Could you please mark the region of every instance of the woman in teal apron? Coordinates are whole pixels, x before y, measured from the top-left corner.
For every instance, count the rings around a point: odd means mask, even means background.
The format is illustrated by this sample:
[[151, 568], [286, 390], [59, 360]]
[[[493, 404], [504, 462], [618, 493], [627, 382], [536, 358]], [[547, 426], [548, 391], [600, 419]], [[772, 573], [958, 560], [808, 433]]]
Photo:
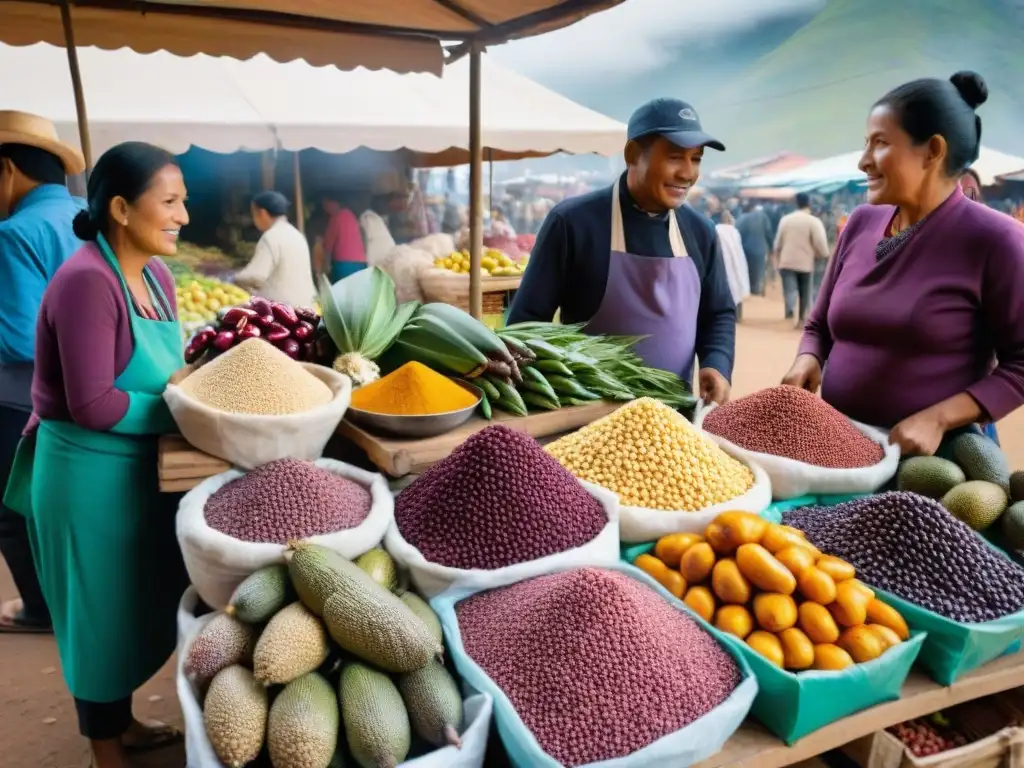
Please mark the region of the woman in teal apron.
[[153, 146], [130, 142], [110, 149], [98, 162], [88, 183], [89, 209], [75, 218], [75, 232], [88, 243], [57, 272], [43, 299], [38, 321], [37, 364], [33, 386], [35, 415], [18, 453], [4, 500], [26, 518], [42, 587], [51, 610], [63, 673], [77, 706], [80, 730], [91, 741], [93, 768], [126, 768], [129, 750], [163, 745], [181, 735], [160, 724], [143, 725], [132, 718], [131, 697], [173, 655], [176, 639], [176, 604], [187, 582], [174, 530], [175, 497], [159, 494], [156, 469], [157, 437], [175, 428], [161, 395], [170, 376], [183, 365], [182, 342], [169, 270], [151, 254], [174, 255], [179, 229], [187, 223], [184, 180], [171, 155]]

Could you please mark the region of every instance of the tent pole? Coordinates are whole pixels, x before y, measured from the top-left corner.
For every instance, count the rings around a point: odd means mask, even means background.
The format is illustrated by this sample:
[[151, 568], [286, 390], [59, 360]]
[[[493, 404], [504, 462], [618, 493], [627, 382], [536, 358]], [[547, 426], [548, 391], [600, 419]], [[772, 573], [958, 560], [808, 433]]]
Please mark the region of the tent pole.
[[82, 82], [74, 36], [69, 0], [62, 0], [60, 7], [65, 43], [76, 106], [77, 120], [81, 147], [86, 166], [85, 173], [87, 178], [92, 166], [92, 156], [90, 132]]
[[300, 154], [299, 150], [292, 153], [293, 157], [293, 192], [295, 200], [295, 213], [297, 221], [297, 228], [305, 235], [305, 220], [304, 201], [301, 172]]
[[470, 314], [478, 320], [482, 317], [481, 261], [483, 248], [482, 171], [483, 159], [481, 121], [481, 83], [482, 45], [473, 42], [470, 47], [469, 108], [470, 135], [469, 139], [470, 161], [470, 209], [469, 213], [470, 239], [469, 300]]

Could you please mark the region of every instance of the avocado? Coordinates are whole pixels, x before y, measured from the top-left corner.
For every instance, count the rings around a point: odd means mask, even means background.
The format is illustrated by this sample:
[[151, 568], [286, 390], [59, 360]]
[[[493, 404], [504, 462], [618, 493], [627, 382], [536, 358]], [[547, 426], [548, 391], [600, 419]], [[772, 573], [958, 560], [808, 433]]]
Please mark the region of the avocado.
[[984, 481], [969, 481], [953, 488], [942, 499], [941, 503], [956, 517], [976, 531], [984, 531], [1001, 516], [1007, 507], [1008, 499], [1006, 492], [998, 485]]
[[1013, 551], [1024, 551], [1024, 501], [1018, 501], [1010, 506], [1001, 517], [1001, 525], [1007, 548]]
[[1009, 490], [1010, 469], [1006, 457], [995, 442], [989, 438], [975, 433], [965, 433], [953, 439], [950, 446], [953, 461], [962, 468], [968, 480], [989, 482], [999, 486], [1005, 491]]
[[956, 486], [967, 481], [965, 473], [955, 462], [932, 456], [920, 456], [907, 459], [900, 464], [898, 475], [898, 490], [910, 492], [938, 500]]
[[1011, 500], [1013, 503], [1024, 501], [1024, 470], [1018, 470], [1011, 475], [1009, 486]]

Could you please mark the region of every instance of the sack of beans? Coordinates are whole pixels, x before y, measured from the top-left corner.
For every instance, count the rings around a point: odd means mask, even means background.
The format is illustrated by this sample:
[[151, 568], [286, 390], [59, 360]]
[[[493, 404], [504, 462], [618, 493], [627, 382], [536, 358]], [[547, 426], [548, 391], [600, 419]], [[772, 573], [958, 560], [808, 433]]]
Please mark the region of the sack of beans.
[[254, 571], [271, 564], [285, 562], [284, 555], [290, 540], [306, 540], [326, 546], [351, 560], [379, 545], [393, 517], [394, 499], [384, 477], [331, 459], [319, 459], [314, 462], [283, 458], [246, 472], [233, 469], [205, 480], [182, 498], [176, 518], [177, 536], [189, 577], [204, 602], [216, 609], [224, 609], [236, 587]]
[[348, 407], [351, 395], [351, 382], [348, 377], [324, 366], [297, 362], [271, 344], [259, 338], [250, 338], [181, 378], [175, 377], [164, 391], [164, 398], [183, 437], [193, 446], [239, 467], [248, 469], [282, 458], [315, 460], [320, 457]]
[[774, 499], [786, 500], [809, 495], [842, 495], [872, 493], [883, 487], [897, 472], [900, 456], [899, 446], [889, 444], [886, 432], [850, 420], [819, 397], [800, 388], [784, 385], [762, 390], [719, 406], [701, 409], [694, 421], [722, 447], [759, 465], [770, 477]]
[[493, 696], [495, 721], [512, 765], [521, 768], [610, 765], [626, 768], [657, 765], [688, 767], [718, 752], [746, 718], [758, 690], [748, 662], [713, 628], [705, 624], [647, 575], [624, 563], [595, 567], [567, 567], [490, 590], [454, 587], [430, 602], [441, 619], [452, 660], [466, 684]]
[[650, 398], [642, 398], [628, 403], [609, 415], [546, 446], [547, 451], [580, 480], [592, 483], [611, 491], [619, 497], [620, 540], [631, 543], [653, 541], [671, 533], [683, 532], [702, 533], [713, 518], [723, 511], [733, 510], [760, 513], [771, 504], [771, 483], [766, 473], [755, 463], [742, 458], [729, 447], [720, 447], [672, 408]]
[[618, 500], [612, 492], [578, 480], [542, 449], [534, 438], [498, 424], [478, 432], [403, 490], [395, 500], [395, 518], [386, 535], [385, 546], [398, 563], [408, 569], [418, 592], [430, 598], [455, 584], [480, 588], [498, 586], [564, 566], [612, 564], [619, 560]]
[[928, 633], [918, 660], [936, 682], [948, 686], [968, 672], [1019, 646], [1024, 633], [1024, 569], [951, 513], [938, 501], [912, 493], [895, 491], [858, 498], [829, 506], [811, 506], [785, 511], [780, 522], [798, 529], [822, 552], [841, 558], [855, 567], [859, 578], [903, 616], [910, 629]]

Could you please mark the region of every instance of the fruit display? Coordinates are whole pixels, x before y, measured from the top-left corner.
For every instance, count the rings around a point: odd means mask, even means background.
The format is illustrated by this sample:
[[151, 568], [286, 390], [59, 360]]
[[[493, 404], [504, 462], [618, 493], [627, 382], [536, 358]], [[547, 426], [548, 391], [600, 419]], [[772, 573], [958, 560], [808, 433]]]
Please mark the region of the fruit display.
[[312, 363], [318, 359], [317, 341], [320, 318], [313, 308], [296, 308], [260, 297], [253, 297], [243, 306], [233, 306], [217, 313], [217, 322], [199, 329], [191, 338], [185, 348], [185, 361], [190, 364], [209, 360], [249, 339], [261, 339], [271, 344], [293, 359]]
[[[400, 596], [381, 585], [360, 566], [323, 547], [297, 542], [289, 549], [287, 566], [274, 565], [251, 574], [237, 589], [226, 612], [213, 615], [186, 650], [183, 668], [194, 687], [206, 691], [202, 701], [203, 723], [212, 749], [225, 766], [245, 766], [265, 752], [272, 768], [327, 768], [340, 760], [365, 768], [400, 764], [413, 752], [414, 737], [428, 750], [459, 743], [463, 720], [462, 699], [456, 681], [441, 661], [442, 643], [435, 630], [437, 619], [421, 599], [415, 611], [409, 606], [410, 592]], [[388, 555], [377, 549], [376, 562]]]
[[401, 536], [430, 562], [459, 569], [497, 569], [574, 549], [594, 540], [608, 524], [608, 517], [601, 503], [587, 492], [573, 476], [548, 455], [532, 437], [497, 424], [474, 434], [449, 456], [428, 469], [399, 494], [395, 502], [395, 522]]
[[890, 727], [887, 731], [897, 737], [915, 757], [927, 757], [966, 745], [968, 741], [967, 737], [949, 727], [936, 722], [936, 717], [918, 718]]
[[576, 766], [624, 757], [688, 725], [721, 705], [742, 681], [739, 667], [729, 654], [688, 615], [669, 604], [657, 592], [622, 571], [580, 568], [538, 577], [474, 595], [457, 603], [455, 609], [464, 651], [504, 693], [543, 751], [561, 765]]
[[912, 493], [895, 491], [866, 497], [827, 507], [808, 507], [792, 510], [783, 515], [783, 523], [803, 531], [809, 541], [822, 551], [842, 558], [855, 566], [864, 580], [905, 600], [956, 622], [967, 623], [987, 622], [1024, 610], [1024, 570], [987, 544], [968, 526], [937, 501]]
[[748, 467], [730, 456], [677, 412], [659, 401], [643, 398], [627, 404], [610, 414], [546, 446], [546, 450], [575, 476], [616, 492], [624, 505], [670, 511], [696, 511], [737, 498], [747, 492], [754, 484], [754, 475]]
[[361, 524], [371, 512], [372, 500], [369, 488], [308, 461], [281, 459], [256, 468], [222, 486], [207, 499], [204, 510], [205, 522], [215, 530], [242, 541], [286, 544], [291, 541], [353, 528]]
[[242, 305], [249, 301], [250, 295], [238, 286], [209, 277], [192, 274], [179, 274], [175, 276], [176, 290], [176, 299], [179, 312], [179, 318], [188, 331], [197, 324], [210, 323], [216, 320], [218, 312], [224, 308]]
[[716, 628], [738, 637], [774, 664], [793, 673], [808, 670], [837, 670], [874, 660], [890, 648], [909, 638], [908, 625], [896, 610], [876, 598], [873, 591], [858, 579], [852, 564], [818, 550], [799, 530], [770, 522], [749, 512], [725, 512], [713, 519], [702, 536], [690, 533], [671, 534], [658, 540], [652, 553], [640, 555], [634, 563]]
[[885, 457], [882, 446], [863, 433], [838, 411], [819, 397], [801, 388], [783, 385], [762, 390], [730, 401], [709, 411], [702, 422], [704, 429], [746, 450], [783, 457], [814, 466], [838, 469], [869, 467], [879, 463]]
[[[486, 276], [503, 277], [512, 277], [522, 275], [525, 271], [527, 264], [527, 259], [517, 261], [507, 255], [502, 251], [495, 248], [486, 248], [481, 257], [481, 266], [482, 274]], [[470, 269], [470, 254], [468, 250], [451, 252], [447, 257], [435, 259], [434, 268], [443, 269], [458, 274], [468, 274]]]
[[180, 384], [181, 391], [189, 397], [214, 409], [229, 413], [265, 415], [285, 415], [307, 412], [331, 402], [335, 398], [332, 389], [281, 350], [256, 338], [249, 338], [189, 374]]
[[[965, 702], [923, 718], [918, 718], [887, 728], [888, 732], [897, 737], [915, 757], [927, 757], [976, 742], [989, 737], [1007, 728], [1019, 728], [1024, 726], [1024, 696], [1019, 689], [1013, 689], [979, 700]], [[962, 759], [966, 765], [970, 756], [964, 755]], [[980, 765], [984, 758], [975, 758]]]
[[1024, 472], [1012, 474], [1005, 455], [996, 443], [986, 436], [968, 432], [954, 438], [939, 451], [941, 455], [914, 457], [902, 462], [898, 474], [898, 489], [938, 500], [954, 515], [976, 531], [986, 531], [999, 521], [1011, 549], [1021, 549], [1024, 544], [1024, 520], [1019, 507], [1010, 515], [1004, 515], [1012, 505], [1024, 500]]

